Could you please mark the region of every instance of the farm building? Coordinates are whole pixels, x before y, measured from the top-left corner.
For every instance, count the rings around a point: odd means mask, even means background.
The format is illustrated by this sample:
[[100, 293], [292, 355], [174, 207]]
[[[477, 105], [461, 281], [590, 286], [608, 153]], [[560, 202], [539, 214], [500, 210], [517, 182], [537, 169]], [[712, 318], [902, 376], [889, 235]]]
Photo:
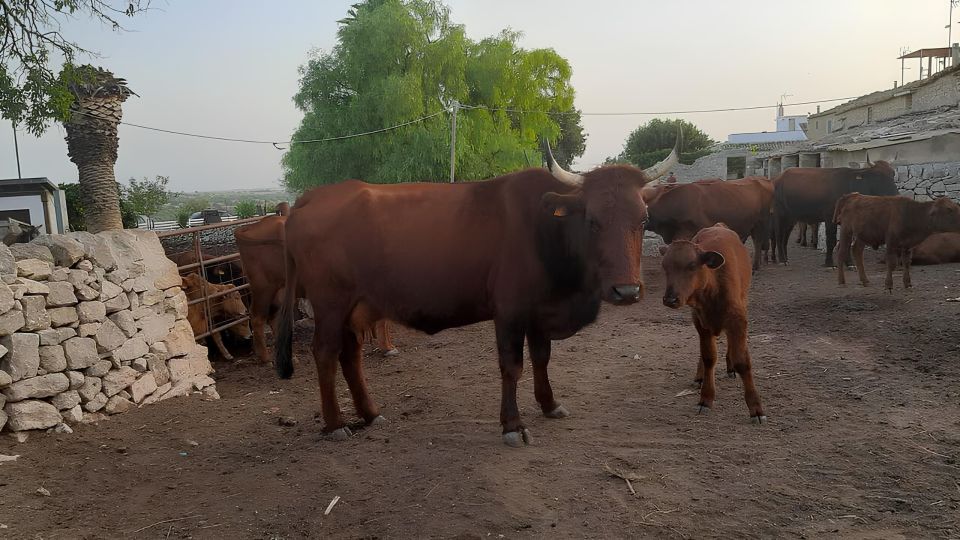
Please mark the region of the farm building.
[[63, 193], [54, 182], [44, 177], [36, 178], [0, 179], [0, 221], [6, 220], [10, 218], [39, 227], [39, 231], [45, 233], [64, 233], [68, 231], [69, 227], [66, 208], [66, 202]]

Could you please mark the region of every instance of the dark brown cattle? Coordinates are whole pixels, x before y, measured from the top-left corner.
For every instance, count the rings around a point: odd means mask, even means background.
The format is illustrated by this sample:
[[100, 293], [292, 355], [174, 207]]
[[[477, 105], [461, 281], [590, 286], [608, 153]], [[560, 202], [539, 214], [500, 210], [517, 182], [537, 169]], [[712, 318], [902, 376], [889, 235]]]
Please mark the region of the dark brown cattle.
[[948, 232], [944, 233], [935, 233], [930, 236], [913, 249], [912, 258], [912, 263], [918, 265], [933, 265], [960, 262], [960, 233]]
[[842, 195], [853, 192], [858, 192], [870, 195], [896, 195], [898, 191], [894, 181], [894, 169], [886, 161], [879, 161], [869, 167], [861, 169], [846, 168], [809, 168], [791, 167], [774, 180], [774, 218], [777, 241], [777, 251], [780, 262], [786, 264], [788, 260], [787, 246], [789, 235], [797, 222], [815, 223], [826, 222], [826, 249], [825, 266], [833, 266], [833, 253], [836, 243], [837, 227], [832, 218], [836, 204]]
[[750, 416], [759, 424], [766, 420], [759, 395], [752, 377], [751, 361], [747, 344], [747, 315], [748, 293], [751, 281], [751, 271], [748, 253], [735, 232], [720, 223], [715, 226], [703, 229], [690, 241], [680, 240], [662, 248], [663, 256], [662, 264], [666, 278], [666, 288], [663, 299], [664, 305], [676, 309], [686, 305], [691, 305], [694, 325], [700, 337], [700, 358], [695, 380], [701, 384], [699, 411], [704, 412], [712, 407], [715, 397], [715, 366], [717, 359], [716, 338], [723, 332], [727, 338], [726, 364], [728, 376], [740, 375]]
[[[188, 305], [188, 320], [196, 336], [217, 327], [219, 324], [232, 321], [247, 315], [247, 310], [238, 291], [234, 291], [222, 294], [234, 287], [230, 285], [213, 284], [203, 278], [197, 272], [192, 272], [182, 277], [184, 291], [189, 302], [198, 299], [223, 294], [210, 299], [210, 307], [209, 320], [203, 302]], [[224, 346], [219, 330], [210, 336], [224, 359], [233, 361], [233, 357]], [[249, 339], [251, 335], [248, 323], [242, 323], [231, 327], [242, 339]]]
[[748, 177], [729, 181], [710, 180], [685, 184], [664, 185], [645, 190], [644, 195], [648, 205], [649, 221], [646, 229], [661, 235], [666, 243], [671, 243], [678, 239], [690, 239], [700, 230], [720, 222], [726, 223], [745, 242], [748, 237], [752, 238], [754, 245], [753, 270], [759, 270], [762, 250], [768, 243], [771, 204], [773, 196], [772, 182], [763, 177]]
[[[960, 206], [947, 198], [940, 198], [934, 201], [920, 202], [901, 196], [873, 196], [851, 193], [842, 197], [837, 203], [833, 223], [841, 225], [841, 236], [838, 251], [838, 260], [845, 260], [851, 248], [862, 286], [868, 285], [863, 258], [863, 250], [866, 245], [876, 249], [886, 244], [886, 261], [887, 271], [885, 284], [886, 290], [892, 290], [893, 284], [892, 274], [899, 260], [903, 265], [903, 283], [906, 288], [912, 287], [910, 271], [912, 249], [933, 233], [960, 231]], [[844, 264], [838, 264], [838, 280], [840, 285], [845, 285]]]
[[[487, 320], [494, 320], [502, 383], [500, 420], [505, 444], [520, 447], [530, 439], [520, 417], [515, 394], [522, 371], [524, 338], [528, 342], [533, 368], [534, 393], [544, 415], [556, 419], [569, 414], [554, 397], [547, 371], [552, 341], [567, 338], [596, 319], [602, 299], [615, 304], [633, 304], [642, 296], [640, 257], [646, 209], [639, 190], [652, 179], [640, 169], [623, 165], [604, 166], [578, 176], [559, 168], [551, 158], [551, 170], [530, 169], [475, 183], [373, 185], [354, 180], [310, 190], [299, 199], [286, 223], [287, 287], [279, 321], [276, 364], [280, 377], [292, 376], [292, 320], [295, 285], [301, 285], [316, 311], [313, 347], [320, 383], [324, 431], [337, 439], [349, 436], [336, 396], [335, 377], [339, 360], [359, 416], [369, 423], [379, 420], [379, 409], [369, 395], [362, 369], [358, 329], [350, 320], [357, 309], [369, 313], [364, 319], [387, 318], [428, 333]], [[651, 176], [663, 175], [664, 164], [657, 164]], [[667, 159], [676, 163], [676, 150]]]
[[[236, 228], [234, 234], [244, 271], [250, 286], [250, 312], [255, 352], [262, 362], [270, 362], [264, 332], [266, 321], [273, 321], [282, 301], [282, 292], [285, 282], [284, 252], [283, 245], [283, 228], [286, 221], [289, 207], [286, 203], [282, 203], [279, 215], [268, 216], [259, 221]], [[376, 323], [367, 333], [378, 340], [380, 350], [386, 356], [399, 355], [399, 350], [391, 343], [388, 321], [383, 320]], [[303, 296], [301, 291], [298, 297]]]

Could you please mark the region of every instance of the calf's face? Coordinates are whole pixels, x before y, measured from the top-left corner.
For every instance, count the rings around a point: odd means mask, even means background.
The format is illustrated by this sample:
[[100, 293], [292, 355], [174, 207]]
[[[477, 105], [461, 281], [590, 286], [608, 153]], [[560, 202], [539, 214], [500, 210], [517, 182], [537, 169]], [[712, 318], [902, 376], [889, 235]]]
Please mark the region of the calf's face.
[[[232, 320], [247, 316], [247, 310], [245, 305], [239, 292], [234, 291], [222, 297], [224, 315], [227, 320]], [[230, 331], [243, 339], [250, 339], [252, 336], [248, 321], [230, 328]]]
[[687, 304], [693, 295], [706, 284], [710, 273], [724, 264], [724, 257], [717, 251], [703, 251], [695, 243], [680, 240], [674, 242], [668, 246], [661, 247], [661, 252], [663, 256], [662, 266], [666, 277], [666, 287], [663, 298], [664, 305], [675, 309]]

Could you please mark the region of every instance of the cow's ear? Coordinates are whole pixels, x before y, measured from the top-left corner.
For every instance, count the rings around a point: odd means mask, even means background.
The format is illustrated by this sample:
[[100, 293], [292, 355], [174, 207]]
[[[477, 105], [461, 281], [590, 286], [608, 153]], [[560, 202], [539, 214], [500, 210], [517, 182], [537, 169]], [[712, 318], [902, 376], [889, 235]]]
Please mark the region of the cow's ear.
[[582, 214], [583, 210], [583, 203], [580, 197], [572, 195], [564, 195], [552, 192], [548, 192], [543, 195], [541, 201], [543, 213], [558, 219], [566, 218], [573, 215]]
[[725, 262], [723, 255], [715, 251], [708, 251], [699, 253], [699, 258], [700, 262], [709, 268], [716, 269], [722, 266]]

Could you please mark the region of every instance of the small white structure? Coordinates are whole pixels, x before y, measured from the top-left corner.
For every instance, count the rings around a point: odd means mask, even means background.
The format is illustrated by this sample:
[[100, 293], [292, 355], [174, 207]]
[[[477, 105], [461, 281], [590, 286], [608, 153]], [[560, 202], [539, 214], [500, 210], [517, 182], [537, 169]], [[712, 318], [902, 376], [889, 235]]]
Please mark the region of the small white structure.
[[776, 131], [772, 132], [744, 133], [730, 134], [726, 143], [739, 144], [756, 144], [780, 142], [806, 141], [807, 115], [796, 115], [784, 116], [783, 111], [783, 105], [779, 104], [777, 110]]
[[40, 232], [48, 234], [63, 234], [69, 230], [65, 196], [55, 183], [44, 177], [37, 178], [0, 179], [0, 221], [12, 218], [39, 227]]

